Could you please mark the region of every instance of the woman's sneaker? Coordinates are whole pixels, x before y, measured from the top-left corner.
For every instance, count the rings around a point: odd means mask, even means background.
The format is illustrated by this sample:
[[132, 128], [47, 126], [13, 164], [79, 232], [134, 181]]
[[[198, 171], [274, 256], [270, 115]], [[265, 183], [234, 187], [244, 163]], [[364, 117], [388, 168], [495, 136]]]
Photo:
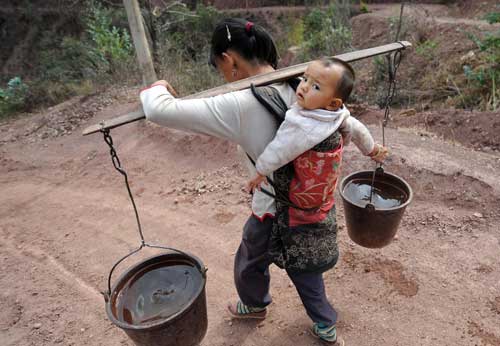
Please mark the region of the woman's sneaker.
[[312, 331], [313, 335], [317, 337], [323, 341], [330, 343], [337, 346], [345, 346], [345, 343], [343, 339], [337, 336], [336, 325], [328, 326], [321, 323], [314, 323], [312, 327]]
[[236, 304], [230, 303], [228, 306], [228, 310], [233, 318], [244, 319], [264, 319], [267, 314], [267, 309], [265, 308], [249, 307], [251, 306], [246, 305], [239, 300]]

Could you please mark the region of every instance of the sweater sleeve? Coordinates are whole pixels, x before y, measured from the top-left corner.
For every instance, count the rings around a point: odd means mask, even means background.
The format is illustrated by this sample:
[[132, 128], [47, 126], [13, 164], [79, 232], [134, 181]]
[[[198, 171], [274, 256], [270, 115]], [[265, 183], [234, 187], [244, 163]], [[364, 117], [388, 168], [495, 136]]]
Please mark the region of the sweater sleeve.
[[295, 122], [287, 121], [286, 116], [284, 121], [280, 126], [274, 138], [267, 146], [256, 162], [256, 169], [259, 174], [267, 176], [278, 169], [296, 158], [313, 146], [308, 143], [308, 137], [304, 130]]
[[234, 142], [239, 143], [240, 133], [241, 105], [236, 93], [229, 93], [208, 98], [183, 100], [174, 98], [167, 90], [164, 86], [158, 85], [144, 90], [140, 93], [140, 97], [145, 115], [147, 119], [160, 125], [167, 126], [173, 128], [201, 133], [229, 140]]
[[375, 144], [373, 138], [370, 133], [367, 127], [353, 116], [349, 116], [343, 123], [340, 128], [342, 134], [346, 145], [352, 140], [352, 141], [363, 154], [364, 155], [368, 155], [373, 151]]

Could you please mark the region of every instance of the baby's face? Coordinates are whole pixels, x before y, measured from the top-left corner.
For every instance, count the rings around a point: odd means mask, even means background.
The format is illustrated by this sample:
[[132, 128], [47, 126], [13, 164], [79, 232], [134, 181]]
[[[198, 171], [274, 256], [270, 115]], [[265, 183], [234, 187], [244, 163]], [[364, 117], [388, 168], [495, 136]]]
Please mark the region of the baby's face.
[[305, 109], [311, 110], [314, 109], [324, 109], [333, 110], [338, 107], [332, 106], [332, 102], [335, 98], [336, 90], [342, 71], [338, 66], [334, 65], [326, 67], [319, 61], [313, 61], [306, 69], [302, 80], [296, 90], [297, 101], [298, 105]]

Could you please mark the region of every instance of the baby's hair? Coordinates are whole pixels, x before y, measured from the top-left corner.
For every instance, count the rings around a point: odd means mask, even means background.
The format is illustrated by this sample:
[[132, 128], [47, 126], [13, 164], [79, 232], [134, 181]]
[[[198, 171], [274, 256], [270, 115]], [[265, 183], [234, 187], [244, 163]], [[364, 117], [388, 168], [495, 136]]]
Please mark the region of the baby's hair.
[[212, 36], [211, 43], [211, 49], [209, 59], [209, 63], [216, 68], [215, 57], [221, 57], [223, 53], [230, 49], [234, 50], [249, 62], [266, 63], [276, 69], [278, 61], [278, 55], [276, 46], [272, 38], [266, 30], [259, 25], [255, 24], [244, 19], [236, 18], [227, 18], [217, 24]]
[[347, 63], [343, 60], [331, 57], [325, 57], [320, 60], [324, 67], [329, 67], [333, 65], [337, 65], [341, 67], [343, 71], [340, 79], [338, 83], [336, 93], [339, 98], [341, 98], [343, 103], [346, 103], [353, 89], [355, 78], [355, 73], [352, 67]]

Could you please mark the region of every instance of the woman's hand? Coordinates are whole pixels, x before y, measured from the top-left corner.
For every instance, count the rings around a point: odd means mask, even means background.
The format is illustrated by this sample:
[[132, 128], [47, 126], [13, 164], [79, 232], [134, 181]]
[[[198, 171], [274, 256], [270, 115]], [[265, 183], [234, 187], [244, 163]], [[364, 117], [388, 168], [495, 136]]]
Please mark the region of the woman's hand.
[[379, 163], [383, 163], [383, 162], [389, 154], [389, 152], [388, 148], [383, 146], [379, 144], [375, 144], [375, 146], [371, 153], [368, 156], [373, 160]]
[[165, 80], [159, 80], [155, 82], [151, 85], [152, 87], [155, 86], [160, 85], [165, 87], [169, 93], [171, 93], [176, 99], [178, 96], [178, 95], [175, 89]]
[[266, 176], [260, 175], [258, 172], [257, 174], [253, 179], [248, 182], [247, 187], [247, 192], [250, 193], [255, 191], [255, 189], [260, 190], [261, 188], [260, 184], [261, 185], [265, 180], [266, 182]]

